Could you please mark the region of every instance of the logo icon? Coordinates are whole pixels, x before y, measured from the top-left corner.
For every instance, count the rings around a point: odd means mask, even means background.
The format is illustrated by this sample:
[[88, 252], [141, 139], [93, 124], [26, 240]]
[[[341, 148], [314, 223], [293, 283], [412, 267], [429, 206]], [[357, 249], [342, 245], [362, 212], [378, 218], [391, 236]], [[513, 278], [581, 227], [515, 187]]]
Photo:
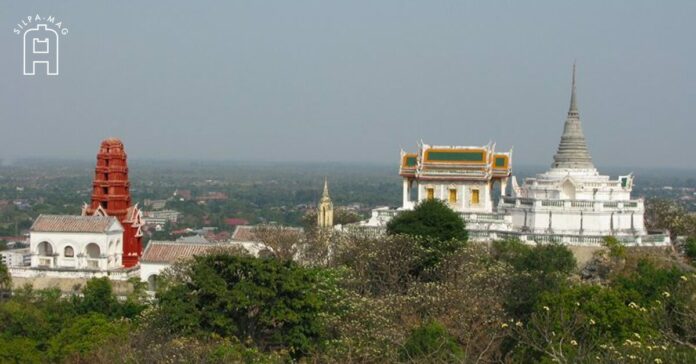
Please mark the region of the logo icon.
[[56, 22], [54, 16], [41, 17], [38, 13], [35, 17], [29, 16], [16, 25], [14, 29], [14, 33], [23, 36], [23, 75], [35, 75], [45, 70], [45, 75], [59, 75], [59, 41], [60, 35], [67, 35], [68, 29], [63, 26], [62, 21]]
[[59, 71], [58, 57], [59, 53], [59, 41], [57, 31], [47, 28], [47, 24], [38, 24], [35, 28], [31, 28], [24, 32], [23, 41], [24, 48], [23, 55], [24, 75], [36, 75], [37, 64], [46, 64], [46, 75], [58, 75]]

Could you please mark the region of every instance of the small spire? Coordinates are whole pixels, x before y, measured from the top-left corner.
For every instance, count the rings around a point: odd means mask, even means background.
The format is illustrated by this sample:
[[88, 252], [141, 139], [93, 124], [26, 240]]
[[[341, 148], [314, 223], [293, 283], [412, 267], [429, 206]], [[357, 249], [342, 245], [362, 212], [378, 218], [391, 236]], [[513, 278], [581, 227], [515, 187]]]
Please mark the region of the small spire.
[[572, 76], [572, 86], [570, 103], [569, 114], [571, 113], [576, 114], [578, 113], [577, 103], [576, 90], [576, 64], [574, 61], [573, 65]]
[[324, 185], [323, 195], [321, 196], [325, 197], [329, 197], [328, 185], [328, 181], [326, 176], [325, 178]]

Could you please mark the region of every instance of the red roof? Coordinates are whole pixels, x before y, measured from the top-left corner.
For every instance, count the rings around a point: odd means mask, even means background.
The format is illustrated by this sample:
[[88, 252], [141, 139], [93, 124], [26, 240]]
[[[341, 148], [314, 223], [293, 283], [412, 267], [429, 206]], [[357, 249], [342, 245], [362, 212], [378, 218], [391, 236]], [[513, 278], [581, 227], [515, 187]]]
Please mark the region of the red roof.
[[255, 241], [256, 237], [254, 231], [256, 226], [244, 225], [240, 225], [235, 228], [232, 236], [232, 240], [241, 241]]
[[179, 260], [189, 259], [197, 255], [203, 255], [208, 251], [219, 246], [215, 244], [191, 243], [179, 243], [171, 241], [150, 241], [145, 250], [140, 262], [173, 263]]
[[249, 221], [245, 219], [239, 218], [228, 218], [224, 220], [228, 225], [233, 226], [244, 225], [248, 225], [249, 223]]

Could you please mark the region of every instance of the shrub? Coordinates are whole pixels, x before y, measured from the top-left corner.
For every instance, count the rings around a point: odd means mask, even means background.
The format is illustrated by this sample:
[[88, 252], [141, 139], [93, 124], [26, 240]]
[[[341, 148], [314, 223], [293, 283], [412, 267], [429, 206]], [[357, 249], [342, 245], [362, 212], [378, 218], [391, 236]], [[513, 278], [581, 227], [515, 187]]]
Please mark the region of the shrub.
[[461, 362], [464, 356], [464, 352], [451, 335], [450, 336], [444, 326], [436, 321], [429, 321], [416, 328], [408, 337], [401, 351], [400, 357], [402, 361], [413, 362], [423, 362], [454, 363]]
[[696, 261], [696, 237], [689, 237], [686, 241], [684, 245], [684, 251], [685, 255], [691, 259], [692, 261]]
[[176, 273], [169, 277], [164, 276], [162, 291], [158, 296], [159, 301], [157, 318], [160, 326], [174, 334], [231, 337], [236, 337], [242, 340], [250, 339], [261, 350], [288, 349], [294, 357], [304, 356], [313, 348], [322, 334], [319, 316], [325, 300], [317, 291], [319, 271], [302, 267], [291, 261], [236, 256], [226, 252], [218, 252], [205, 256], [196, 256], [193, 260], [178, 267]]
[[467, 242], [468, 236], [464, 222], [459, 214], [454, 211], [442, 202], [434, 199], [424, 201], [417, 205], [414, 210], [402, 212], [390, 221], [387, 226], [387, 232], [392, 235], [397, 234], [404, 234], [412, 236], [429, 237], [440, 241], [457, 240], [461, 242]]
[[624, 245], [615, 237], [611, 236], [605, 236], [602, 241], [603, 245], [609, 249], [609, 256], [615, 258], [626, 258], [626, 249]]

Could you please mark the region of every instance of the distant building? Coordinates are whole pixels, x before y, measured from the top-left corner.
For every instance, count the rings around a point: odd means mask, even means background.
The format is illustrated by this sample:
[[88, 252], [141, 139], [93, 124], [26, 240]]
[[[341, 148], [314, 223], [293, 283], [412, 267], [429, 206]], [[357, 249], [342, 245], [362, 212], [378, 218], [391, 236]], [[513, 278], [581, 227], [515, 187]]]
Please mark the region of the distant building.
[[[527, 180], [520, 187], [511, 173], [511, 152], [497, 153], [491, 145], [480, 147], [461, 147], [420, 145], [418, 153], [401, 153], [400, 174], [403, 178], [403, 201], [400, 209], [379, 208], [374, 210], [370, 220], [336, 228], [343, 231], [356, 232], [364, 230], [371, 235], [380, 234], [376, 229], [384, 229], [389, 221], [401, 211], [411, 209], [424, 200], [438, 199], [447, 204], [464, 218], [471, 240], [488, 241], [512, 237], [531, 242], [555, 242], [572, 245], [601, 245], [603, 237], [611, 235], [628, 244], [637, 245], [669, 245], [669, 238], [665, 233], [647, 234], [644, 224], [644, 203], [642, 199], [632, 199], [633, 176], [629, 174], [612, 181], [609, 176], [600, 175], [593, 165], [583, 134], [577, 103], [574, 66], [570, 105], [558, 149], [550, 170]], [[500, 187], [500, 197], [495, 207], [492, 191], [497, 182]]]
[[333, 226], [333, 204], [329, 195], [328, 182], [325, 178], [324, 187], [322, 196], [317, 208], [317, 224], [318, 228], [323, 229], [331, 229]]
[[183, 236], [176, 239], [177, 244], [178, 243], [186, 243], [205, 244], [210, 244], [210, 240], [209, 242], [204, 236], [198, 235], [192, 235], [190, 236]]
[[92, 193], [92, 199], [90, 204], [83, 207], [82, 215], [93, 216], [111, 216], [116, 217], [123, 227], [122, 254], [122, 259], [124, 267], [132, 267], [137, 265], [142, 252], [142, 214], [137, 205], [131, 204], [130, 187], [128, 176], [127, 156], [122, 141], [116, 138], [109, 138], [102, 141], [97, 157]]
[[257, 256], [266, 248], [262, 244], [254, 242], [234, 242], [218, 244], [191, 242], [175, 241], [150, 241], [145, 250], [140, 263], [140, 275], [141, 281], [148, 283], [148, 290], [152, 292], [156, 290], [159, 277], [163, 271], [175, 263], [181, 261], [193, 258], [193, 257], [207, 254], [216, 249], [221, 249], [237, 247], [243, 249], [251, 255]]
[[176, 223], [180, 217], [181, 213], [177, 211], [173, 210], [162, 210], [158, 211], [145, 211], [143, 214], [143, 220], [144, 224], [149, 225], [164, 225], [168, 222], [172, 223]]
[[249, 223], [249, 221], [245, 219], [239, 218], [227, 218], [226, 217], [225, 222], [228, 226], [233, 226], [248, 225]]
[[115, 217], [101, 216], [75, 216], [53, 215], [40, 215], [35, 221], [30, 230], [31, 267], [37, 269], [63, 269], [107, 271], [121, 268], [122, 264], [123, 227]]
[[8, 250], [0, 251], [0, 258], [4, 264], [8, 267], [22, 267], [31, 265], [31, 259], [32, 255], [29, 248], [21, 248], [17, 249], [12, 249]]
[[137, 205], [131, 204], [126, 157], [122, 141], [115, 138], [109, 138], [102, 141], [98, 154], [91, 191], [91, 204], [83, 206], [82, 215], [41, 215], [34, 221], [29, 234], [30, 267], [16, 266], [10, 269], [11, 276], [19, 278], [84, 279], [106, 276], [113, 280], [128, 280], [137, 270], [137, 264], [142, 251], [141, 239], [142, 235], [142, 215]]
[[[237, 226], [232, 234], [231, 241], [236, 242], [246, 242], [250, 241], [257, 242], [261, 242], [259, 238], [255, 232], [265, 227], [264, 225], [244, 225], [242, 226]], [[298, 227], [294, 227], [280, 226], [280, 230], [287, 234], [292, 234], [300, 236], [304, 233], [304, 229]], [[269, 226], [275, 226], [274, 224]]]
[[179, 199], [177, 200], [184, 201], [191, 200], [192, 196], [192, 194], [190, 190], [184, 189], [177, 189], [173, 194], [174, 198]]
[[168, 200], [159, 200], [145, 199], [144, 202], [144, 206], [149, 208], [153, 210], [161, 210], [165, 208], [167, 201]]
[[228, 195], [226, 193], [220, 192], [209, 192], [205, 194], [200, 196], [196, 196], [196, 201], [200, 202], [215, 201], [224, 201], [228, 199]]
[[255, 233], [256, 226], [248, 225], [240, 225], [236, 226], [231, 239], [234, 241], [254, 241], [257, 239]]

